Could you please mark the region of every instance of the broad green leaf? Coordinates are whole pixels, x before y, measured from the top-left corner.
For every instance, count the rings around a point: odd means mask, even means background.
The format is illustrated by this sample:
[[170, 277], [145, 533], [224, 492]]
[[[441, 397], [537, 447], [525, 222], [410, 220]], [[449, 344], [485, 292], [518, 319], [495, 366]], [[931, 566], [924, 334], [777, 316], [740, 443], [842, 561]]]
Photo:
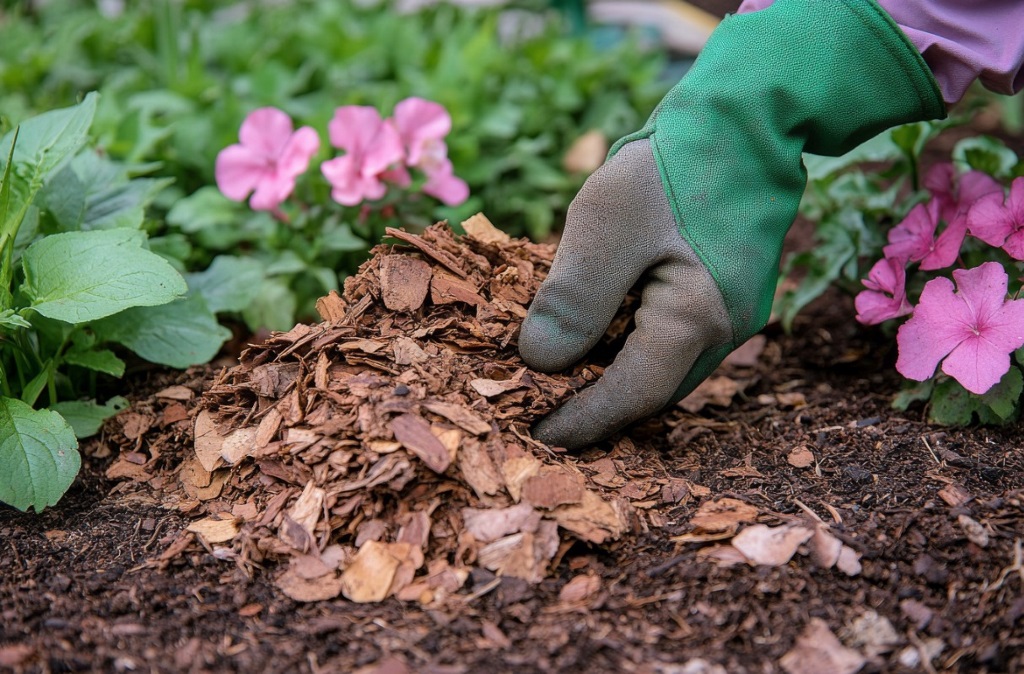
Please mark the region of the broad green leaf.
[[22, 390], [21, 401], [29, 405], [35, 405], [38, 398], [49, 382], [53, 374], [53, 359], [46, 361], [40, 371], [31, 379], [27, 382]]
[[996, 177], [1007, 177], [1017, 163], [1018, 159], [1016, 154], [1001, 141], [991, 136], [971, 136], [960, 141], [955, 145], [952, 154], [954, 163], [962, 167], [968, 167], [987, 173]]
[[124, 374], [125, 363], [111, 351], [106, 349], [97, 350], [69, 351], [63, 358], [65, 363], [104, 373], [119, 378]]
[[1024, 379], [1019, 368], [1011, 366], [1008, 371], [994, 387], [981, 396], [981, 402], [988, 406], [1000, 419], [1005, 420], [1011, 416], [1017, 407], [1021, 394], [1024, 389]]
[[128, 400], [120, 396], [116, 396], [107, 401], [106, 405], [100, 405], [93, 401], [68, 401], [56, 403], [48, 408], [60, 414], [71, 426], [76, 437], [80, 439], [87, 438], [97, 433], [104, 420], [115, 415], [129, 406]]
[[243, 312], [243, 316], [249, 328], [254, 331], [264, 328], [272, 330], [285, 331], [294, 327], [297, 304], [295, 295], [287, 285], [276, 279], [266, 279], [262, 285], [254, 301]]
[[32, 328], [31, 324], [12, 309], [0, 311], [0, 329], [5, 329], [12, 331], [17, 328]]
[[102, 340], [120, 343], [148, 361], [178, 368], [184, 368], [211, 360], [231, 335], [230, 331], [218, 324], [214, 315], [206, 305], [201, 295], [192, 295], [184, 299], [157, 306], [132, 308], [94, 323], [93, 328]]
[[90, 92], [82, 103], [73, 107], [46, 112], [26, 121], [21, 125], [16, 146], [13, 132], [7, 134], [0, 142], [0, 156], [6, 157], [10, 155], [13, 168], [8, 216], [0, 225], [0, 231], [7, 231], [11, 222], [16, 227], [37, 193], [44, 185], [48, 177], [58, 169], [84, 145], [95, 113], [97, 94]]
[[163, 258], [141, 247], [145, 237], [144, 233], [128, 230], [117, 229], [91, 232], [72, 232], [48, 236], [31, 245], [22, 258], [26, 279], [26, 291], [32, 301], [32, 308], [44, 316], [76, 324], [103, 318], [131, 307], [152, 306], [168, 303], [186, 292], [187, 286], [184, 280]]
[[949, 378], [937, 383], [932, 394], [929, 416], [931, 421], [942, 425], [963, 426], [970, 423], [978, 404], [977, 399], [954, 379]]
[[301, 258], [298, 254], [291, 250], [286, 249], [279, 252], [276, 258], [267, 265], [266, 269], [266, 273], [271, 276], [294, 274], [304, 271], [307, 267], [307, 262]]
[[13, 218], [9, 218], [11, 197], [12, 157], [19, 130], [15, 128], [12, 143], [0, 181], [0, 311], [9, 308], [12, 303], [12, 296], [10, 290], [10, 284], [13, 277], [13, 251], [19, 223], [14, 223]]
[[0, 397], [0, 500], [24, 511], [31, 507], [40, 512], [43, 508], [56, 504], [71, 484], [78, 472], [81, 462], [74, 433], [70, 425], [56, 412], [45, 410], [34, 410], [28, 405], [18, 400]]
[[54, 217], [62, 231], [71, 231], [119, 228], [139, 229], [143, 223], [145, 208], [161, 190], [171, 183], [170, 179], [129, 178], [129, 168], [117, 164], [91, 150], [86, 150], [75, 157], [69, 165], [52, 177], [40, 194], [40, 200]]
[[349, 224], [345, 223], [338, 224], [334, 223], [330, 223], [324, 227], [319, 238], [323, 249], [329, 251], [344, 252], [366, 250], [369, 246], [367, 242], [354, 234]]
[[239, 206], [234, 202], [224, 197], [216, 187], [207, 186], [201, 188], [189, 196], [176, 202], [167, 215], [167, 222], [180, 228], [183, 232], [192, 233], [216, 225], [230, 225], [238, 220]]
[[923, 382], [919, 382], [905, 383], [904, 387], [895, 397], [892, 403], [893, 408], [900, 411], [906, 411], [913, 402], [925, 401], [930, 398], [935, 384], [935, 379], [929, 379]]
[[217, 313], [227, 311], [242, 311], [250, 304], [259, 292], [264, 278], [263, 265], [255, 259], [222, 255], [216, 257], [205, 271], [186, 275], [190, 291], [202, 295], [210, 311]]

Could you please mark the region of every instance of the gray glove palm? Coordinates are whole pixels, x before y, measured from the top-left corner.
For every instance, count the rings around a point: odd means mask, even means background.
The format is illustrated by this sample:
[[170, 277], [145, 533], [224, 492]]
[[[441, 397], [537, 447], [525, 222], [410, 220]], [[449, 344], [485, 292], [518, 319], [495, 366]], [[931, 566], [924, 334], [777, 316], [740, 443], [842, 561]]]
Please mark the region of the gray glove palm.
[[539, 423], [534, 430], [534, 437], [548, 444], [572, 449], [596, 442], [633, 421], [653, 414], [669, 403], [703, 351], [731, 345], [733, 337], [725, 302], [713, 278], [679, 233], [648, 140], [640, 140], [625, 145], [588, 179], [569, 209], [565, 229], [551, 271], [530, 308], [519, 339], [520, 354], [531, 367], [546, 372], [563, 370], [585, 356], [603, 335], [628, 291], [639, 282], [642, 286], [642, 304], [636, 315], [636, 328], [602, 378]]

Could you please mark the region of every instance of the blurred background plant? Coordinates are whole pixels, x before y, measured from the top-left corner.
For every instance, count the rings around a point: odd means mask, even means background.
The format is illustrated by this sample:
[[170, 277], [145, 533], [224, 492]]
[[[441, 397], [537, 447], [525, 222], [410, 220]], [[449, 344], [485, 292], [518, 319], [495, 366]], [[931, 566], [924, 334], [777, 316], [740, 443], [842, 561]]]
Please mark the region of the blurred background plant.
[[[512, 234], [542, 239], [551, 235], [588, 172], [602, 160], [607, 142], [639, 127], [671, 83], [663, 78], [665, 53], [631, 38], [608, 41], [572, 32], [564, 16], [543, 4], [515, 9], [467, 8], [444, 5], [403, 10], [377, 4], [299, 0], [288, 2], [228, 2], [209, 0], [100, 1], [51, 0], [43, 3], [21, 3], [0, 13], [0, 134], [39, 111], [70, 105], [92, 89], [102, 94], [92, 130], [104, 154], [130, 165], [148, 165], [149, 176], [174, 180], [153, 196], [145, 224], [151, 248], [182, 271], [208, 274], [210, 283], [235, 270], [214, 262], [218, 256], [250, 260], [245, 266], [256, 289], [243, 313], [249, 328], [289, 329], [297, 319], [312, 319], [314, 299], [339, 286], [339, 279], [356, 268], [382, 232], [357, 219], [283, 221], [223, 198], [213, 186], [216, 153], [236, 141], [241, 120], [256, 108], [275, 106], [324, 136], [334, 110], [341, 105], [368, 105], [386, 111], [413, 94], [442, 104], [453, 118], [447, 151], [457, 174], [469, 184], [471, 198], [455, 208], [437, 202], [402, 224], [415, 228], [446, 217], [454, 223], [481, 209]], [[303, 194], [305, 203], [326, 203], [327, 193]], [[329, 157], [332, 149], [324, 142], [315, 163]], [[562, 163], [576, 145], [569, 167]]]

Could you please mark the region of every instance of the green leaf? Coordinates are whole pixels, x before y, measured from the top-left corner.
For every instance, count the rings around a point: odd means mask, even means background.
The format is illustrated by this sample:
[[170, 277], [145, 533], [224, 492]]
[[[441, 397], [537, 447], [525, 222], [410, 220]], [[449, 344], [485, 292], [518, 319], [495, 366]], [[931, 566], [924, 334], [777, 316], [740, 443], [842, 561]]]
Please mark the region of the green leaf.
[[97, 433], [104, 420], [115, 415], [129, 406], [128, 400], [120, 396], [116, 396], [107, 401], [106, 405], [100, 405], [93, 401], [69, 401], [56, 403], [48, 408], [60, 414], [71, 426], [76, 437], [80, 439], [87, 438]]
[[142, 178], [130, 179], [126, 168], [102, 157], [94, 151], [88, 149], [74, 158], [71, 163], [53, 177], [40, 194], [40, 200], [54, 217], [63, 231], [71, 231], [119, 228], [139, 229], [143, 223], [145, 208], [159, 192], [171, 183], [171, 179], [152, 179]]
[[263, 265], [256, 259], [222, 255], [216, 257], [205, 272], [187, 274], [186, 278], [191, 292], [202, 295], [210, 311], [217, 313], [227, 311], [242, 311], [254, 300], [259, 291], [264, 278]]
[[5, 329], [12, 330], [16, 328], [30, 328], [32, 327], [30, 323], [12, 309], [9, 309], [0, 311], [0, 329]]
[[256, 298], [243, 312], [243, 316], [249, 328], [254, 331], [264, 328], [272, 330], [285, 331], [294, 327], [297, 302], [294, 294], [287, 285], [276, 279], [265, 279]]
[[124, 374], [125, 363], [111, 351], [106, 349], [94, 350], [72, 351], [67, 352], [63, 359], [65, 363], [104, 373], [119, 378]]
[[829, 157], [807, 154], [802, 155], [807, 170], [808, 180], [813, 181], [828, 177], [842, 169], [857, 163], [866, 162], [886, 162], [899, 160], [903, 156], [900, 146], [895, 143], [889, 130], [872, 138], [839, 157]]
[[48, 236], [31, 245], [22, 258], [26, 280], [25, 289], [32, 301], [32, 308], [45, 316], [70, 323], [77, 324], [109, 316], [130, 307], [160, 305], [171, 301], [188, 291], [184, 279], [161, 257], [140, 247], [146, 237], [142, 233], [129, 230], [116, 229], [107, 231], [72, 232]]
[[935, 379], [929, 379], [922, 382], [914, 382], [908, 386], [906, 382], [904, 387], [895, 397], [892, 403], [893, 408], [900, 411], [906, 411], [913, 402], [926, 401], [931, 397], [935, 383]]
[[34, 410], [28, 405], [18, 400], [0, 397], [0, 500], [24, 511], [32, 506], [39, 513], [43, 508], [56, 504], [70, 486], [79, 470], [81, 462], [74, 433], [70, 425], [56, 411]]
[[30, 380], [27, 382], [22, 390], [21, 400], [28, 405], [34, 405], [42, 392], [47, 386], [53, 373], [53, 360], [47, 360], [43, 365], [42, 369]]
[[970, 423], [978, 404], [977, 399], [953, 378], [947, 378], [937, 383], [932, 394], [929, 417], [932, 422], [943, 425], [956, 426], [964, 426]]
[[328, 251], [345, 252], [366, 250], [369, 247], [367, 242], [357, 236], [353, 233], [349, 224], [345, 223], [338, 224], [332, 223], [328, 223], [321, 232], [320, 241], [323, 249]]
[[72, 107], [47, 112], [25, 121], [21, 126], [16, 146], [13, 132], [6, 135], [0, 142], [0, 156], [11, 156], [14, 179], [11, 186], [10, 201], [7, 220], [0, 222], [0, 231], [7, 231], [12, 222], [15, 228], [21, 220], [38, 191], [42, 188], [48, 177], [58, 169], [84, 145], [96, 110], [97, 94], [89, 93], [81, 104]]
[[1011, 366], [1008, 371], [995, 386], [981, 396], [981, 402], [988, 406], [1001, 420], [1006, 420], [1014, 413], [1024, 387], [1024, 378], [1018, 368]]
[[229, 225], [237, 221], [239, 210], [238, 204], [225, 198], [216, 187], [208, 186], [201, 188], [189, 196], [176, 202], [167, 215], [167, 222], [180, 228], [183, 232], [192, 233], [210, 227], [218, 225]]
[[952, 154], [954, 162], [961, 166], [968, 166], [973, 169], [985, 172], [995, 177], [1002, 178], [1009, 176], [1018, 160], [1017, 155], [1001, 141], [991, 136], [972, 136], [959, 141], [954, 147]]
[[201, 295], [192, 295], [187, 298], [157, 306], [132, 308], [94, 323], [93, 328], [102, 340], [120, 343], [148, 361], [182, 369], [194, 365], [208, 362], [216, 355], [222, 345], [231, 335], [230, 331], [218, 324], [214, 315], [207, 307]]

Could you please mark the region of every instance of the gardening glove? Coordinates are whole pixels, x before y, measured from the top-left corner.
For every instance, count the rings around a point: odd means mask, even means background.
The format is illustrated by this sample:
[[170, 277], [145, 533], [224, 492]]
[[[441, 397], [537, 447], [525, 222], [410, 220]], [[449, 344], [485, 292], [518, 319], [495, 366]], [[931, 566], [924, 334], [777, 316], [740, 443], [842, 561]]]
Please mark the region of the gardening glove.
[[589, 178], [569, 209], [564, 233], [549, 275], [530, 308], [519, 339], [520, 354], [530, 366], [542, 371], [560, 371], [583, 357], [603, 335], [628, 290], [638, 283], [643, 292], [635, 329], [601, 379], [537, 424], [533, 436], [548, 444], [572, 449], [590, 444], [688, 394], [735, 348], [761, 329], [769, 318], [784, 236], [794, 219], [807, 179], [800, 154], [839, 155], [885, 129], [901, 123], [943, 117], [945, 112], [937, 85], [918, 51], [873, 0], [778, 0], [766, 10], [726, 18], [714, 32], [690, 72], [662, 101], [643, 129], [616, 142], [605, 164]]

